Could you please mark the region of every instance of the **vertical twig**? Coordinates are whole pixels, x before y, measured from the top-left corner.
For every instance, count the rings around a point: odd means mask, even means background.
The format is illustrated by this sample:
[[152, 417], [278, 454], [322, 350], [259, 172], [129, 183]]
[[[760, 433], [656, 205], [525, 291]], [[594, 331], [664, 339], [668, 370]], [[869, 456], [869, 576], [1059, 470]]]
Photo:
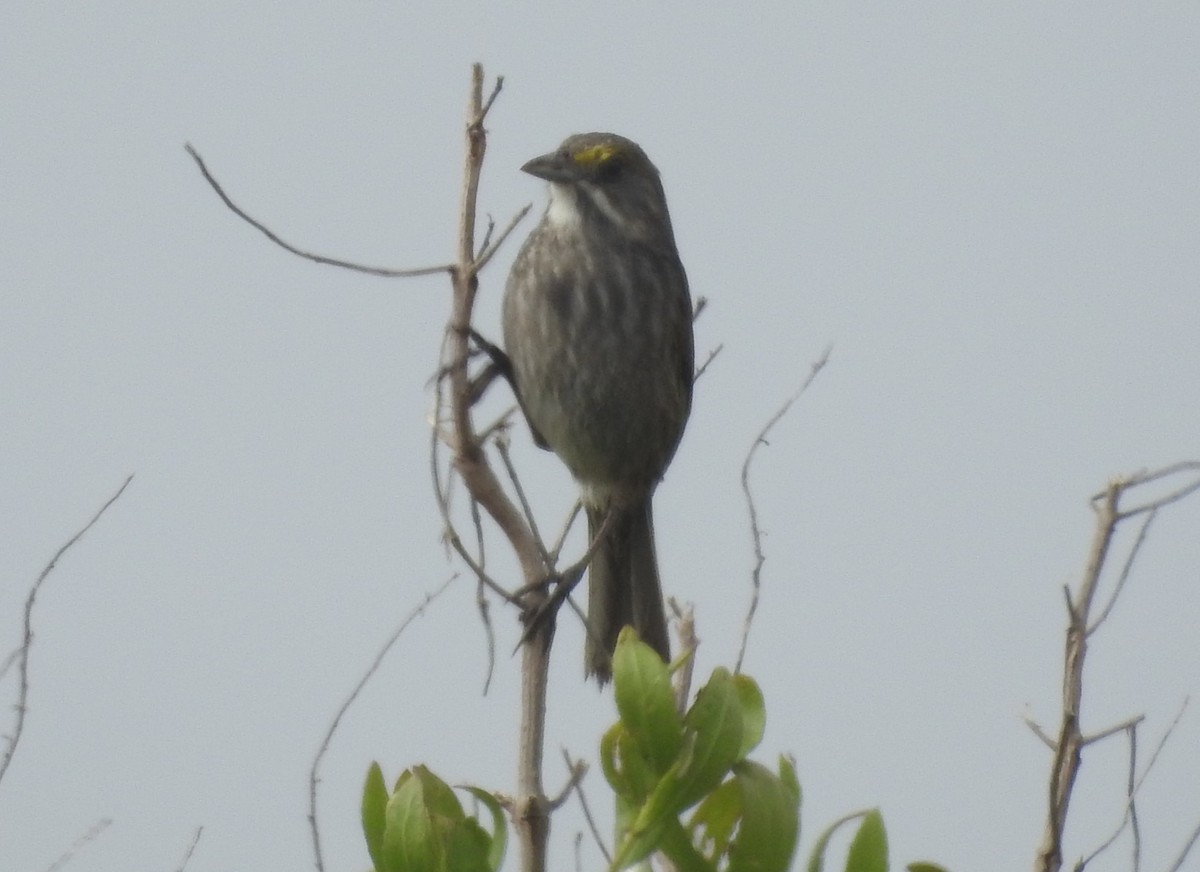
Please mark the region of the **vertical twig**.
[[29, 658], [34, 636], [32, 614], [38, 593], [60, 558], [93, 527], [111, 505], [121, 496], [132, 480], [132, 473], [111, 497], [107, 500], [87, 523], [57, 550], [30, 589], [24, 606], [23, 633], [22, 643], [16, 654], [18, 677], [18, 699], [15, 705], [16, 719], [13, 731], [7, 738], [7, 746], [0, 762], [0, 782], [4, 779], [22, 735], [26, 716], [29, 692]]
[[[515, 225], [515, 221], [477, 257], [474, 237], [478, 186], [486, 145], [485, 117], [503, 83], [501, 78], [485, 103], [483, 97], [483, 66], [474, 64], [467, 118], [464, 178], [459, 221], [458, 258], [451, 272], [455, 289], [448, 338], [452, 453], [454, 465], [472, 496], [496, 522], [513, 547], [521, 567], [527, 597], [521, 602], [524, 615], [537, 614], [547, 595], [541, 585], [551, 570], [530, 526], [512, 500], [504, 492], [485, 455], [471, 418], [472, 393], [468, 369], [468, 341], [479, 270]], [[520, 741], [518, 752], [518, 790], [512, 813], [525, 872], [545, 872], [549, 827], [549, 804], [543, 789], [543, 760], [546, 692], [554, 625], [552, 618], [539, 621], [531, 630], [522, 651], [522, 691]]]
[[828, 361], [832, 348], [827, 348], [819, 360], [813, 363], [807, 376], [797, 391], [788, 398], [760, 430], [745, 457], [741, 472], [741, 484], [745, 497], [751, 529], [752, 543], [755, 559], [751, 574], [751, 600], [743, 624], [742, 636], [734, 672], [740, 674], [748, 643], [749, 636], [757, 609], [761, 590], [761, 572], [766, 559], [762, 544], [762, 531], [759, 523], [757, 509], [749, 484], [749, 475], [752, 463], [760, 446], [768, 444], [767, 437], [778, 422], [785, 416], [792, 406], [808, 388]]
[[[1135, 559], [1145, 541], [1148, 528], [1158, 510], [1199, 490], [1200, 479], [1193, 479], [1175, 490], [1130, 509], [1122, 510], [1119, 503], [1128, 490], [1179, 474], [1200, 472], [1200, 463], [1189, 461], [1115, 480], [1092, 500], [1097, 515], [1094, 535], [1082, 577], [1077, 590], [1065, 590], [1068, 616], [1064, 655], [1061, 720], [1056, 739], [1050, 741], [1053, 754], [1049, 785], [1047, 814], [1044, 831], [1035, 859], [1035, 872], [1059, 872], [1063, 863], [1063, 840], [1072, 794], [1081, 764], [1083, 747], [1138, 723], [1140, 716], [1121, 726], [1102, 731], [1090, 737], [1084, 737], [1080, 719], [1085, 664], [1089, 639], [1110, 615], [1117, 597], [1125, 586]], [[1147, 516], [1118, 578], [1114, 592], [1094, 623], [1091, 615], [1101, 577], [1117, 527], [1122, 521], [1143, 514]], [[1140, 848], [1140, 831], [1136, 822], [1135, 789], [1128, 797], [1128, 811], [1133, 819], [1136, 863]], [[1136, 745], [1131, 745], [1131, 756], [1135, 754]]]

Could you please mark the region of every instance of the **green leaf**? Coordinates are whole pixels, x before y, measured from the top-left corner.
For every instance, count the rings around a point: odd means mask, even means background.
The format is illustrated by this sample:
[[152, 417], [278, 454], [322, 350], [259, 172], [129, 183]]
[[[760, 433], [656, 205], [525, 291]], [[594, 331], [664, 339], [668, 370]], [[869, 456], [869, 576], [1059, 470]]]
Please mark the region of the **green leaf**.
[[639, 773], [631, 762], [636, 756], [636, 746], [630, 750], [629, 760], [625, 759], [626, 749], [619, 745], [625, 775], [639, 793], [644, 787], [648, 794], [630, 825], [622, 829], [618, 857], [627, 865], [641, 859], [654, 849], [666, 825], [677, 821], [677, 815], [698, 802], [718, 787], [735, 761], [742, 742], [741, 706], [730, 673], [718, 668], [698, 696], [696, 702], [685, 718], [686, 729], [683, 745], [671, 768], [656, 782], [645, 780], [653, 775], [646, 763], [647, 770]]
[[379, 765], [373, 762], [368, 771], [362, 797], [361, 814], [363, 828], [369, 854], [376, 872], [390, 872], [383, 859], [383, 843], [386, 826], [386, 808], [388, 800], [388, 793]]
[[493, 830], [488, 839], [487, 867], [492, 872], [498, 872], [502, 864], [506, 850], [507, 840], [507, 830], [505, 814], [499, 802], [493, 794], [481, 788], [463, 785], [463, 789], [469, 792], [488, 809], [492, 818]]
[[851, 843], [847, 857], [846, 872], [888, 872], [888, 862], [887, 839], [882, 817], [877, 808], [868, 812]]
[[906, 868], [909, 872], [949, 872], [946, 868], [938, 864], [928, 861], [917, 861], [909, 864]]
[[807, 872], [823, 872], [824, 854], [831, 838], [841, 826], [849, 822], [866, 816], [869, 812], [864, 810], [846, 815], [830, 824], [820, 835], [813, 847], [807, 867]]
[[677, 872], [716, 872], [718, 867], [716, 862], [702, 855], [695, 847], [686, 830], [677, 820], [672, 820], [663, 830], [657, 849], [670, 858]]
[[456, 821], [463, 821], [466, 816], [461, 803], [451, 787], [443, 781], [424, 765], [414, 767], [414, 774], [421, 782], [423, 800], [429, 815], [441, 816]]
[[625, 727], [618, 721], [609, 728], [601, 738], [600, 749], [600, 761], [602, 771], [610, 786], [617, 795], [626, 796], [631, 795], [632, 789], [619, 769], [616, 754], [620, 736], [625, 731]]
[[667, 827], [674, 822], [677, 826], [678, 822], [674, 817], [662, 816], [643, 821], [643, 816], [639, 814], [633, 825], [627, 828], [618, 843], [611, 868], [615, 870], [623, 870], [644, 859], [660, 847]]
[[674, 812], [679, 812], [696, 803], [720, 784], [738, 757], [744, 735], [741, 704], [730, 673], [719, 667], [698, 694], [695, 702], [685, 717], [686, 732], [695, 739], [687, 754], [681, 754], [668, 776], [677, 780]]
[[635, 804], [643, 803], [660, 781], [661, 775], [645, 757], [642, 751], [642, 747], [631, 734], [626, 731], [619, 738], [617, 749], [621, 769], [632, 790], [632, 798]]
[[433, 835], [433, 826], [424, 803], [422, 780], [417, 777], [402, 777], [386, 806], [386, 827], [383, 843], [384, 868], [390, 872], [437, 872], [439, 855]]
[[626, 728], [637, 742], [644, 757], [659, 774], [666, 771], [679, 753], [683, 737], [682, 720], [676, 708], [667, 666], [653, 649], [639, 641], [633, 629], [627, 626], [620, 633], [613, 658], [614, 696], [620, 717]]
[[485, 831], [474, 818], [467, 817], [460, 821], [452, 821], [443, 817], [440, 822], [445, 828], [442, 844], [444, 848], [444, 857], [439, 868], [453, 872], [492, 872], [489, 862], [490, 839]]
[[797, 808], [799, 808], [802, 798], [802, 793], [800, 784], [796, 774], [794, 758], [789, 755], [781, 755], [779, 761], [779, 777], [785, 783], [796, 798]]
[[743, 732], [742, 745], [738, 759], [743, 759], [761, 742], [765, 729], [766, 712], [764, 699], [760, 688], [752, 678], [742, 674], [738, 674], [733, 677], [734, 686], [737, 691], [742, 710]]
[[735, 780], [728, 780], [713, 791], [698, 805], [689, 822], [694, 838], [706, 856], [714, 860], [723, 856], [728, 850], [731, 838], [742, 812], [740, 787]]
[[[741, 792], [742, 817], [737, 835], [729, 849], [729, 872], [782, 872], [790, 867], [799, 834], [799, 793], [786, 777], [777, 776], [759, 764], [743, 760], [734, 766], [734, 778]], [[789, 766], [786, 760], [781, 760], [781, 771], [786, 772]]]

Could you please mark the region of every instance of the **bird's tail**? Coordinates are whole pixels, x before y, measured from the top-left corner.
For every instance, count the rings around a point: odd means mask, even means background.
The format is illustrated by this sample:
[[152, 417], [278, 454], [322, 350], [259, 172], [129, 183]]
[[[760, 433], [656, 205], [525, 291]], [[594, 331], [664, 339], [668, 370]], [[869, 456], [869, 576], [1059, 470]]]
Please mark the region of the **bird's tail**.
[[[615, 508], [607, 533], [594, 554], [589, 567], [588, 633], [585, 651], [585, 671], [603, 685], [611, 678], [611, 658], [620, 630], [626, 625], [632, 625], [643, 642], [651, 646], [665, 661], [670, 659], [667, 625], [656, 560], [650, 499], [649, 494], [645, 500], [632, 506]], [[602, 528], [608, 513], [607, 509], [588, 507], [589, 541], [593, 541]]]

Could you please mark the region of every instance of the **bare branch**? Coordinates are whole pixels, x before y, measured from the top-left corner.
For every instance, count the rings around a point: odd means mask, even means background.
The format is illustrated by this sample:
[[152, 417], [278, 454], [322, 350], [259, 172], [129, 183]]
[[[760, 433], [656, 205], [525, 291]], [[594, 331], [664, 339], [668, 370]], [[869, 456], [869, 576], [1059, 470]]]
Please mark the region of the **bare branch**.
[[1022, 715], [1024, 721], [1031, 730], [1052, 752], [1055, 748], [1055, 742], [1030, 715], [1027, 713]]
[[1131, 726], [1128, 731], [1129, 744], [1130, 748], [1126, 792], [1127, 798], [1128, 818], [1131, 830], [1131, 852], [1133, 864], [1132, 872], [1139, 872], [1141, 855], [1141, 832], [1136, 801], [1137, 792], [1140, 782], [1135, 783], [1134, 779], [1137, 763], [1137, 733], [1136, 726]]
[[509, 236], [532, 208], [532, 204], [528, 204], [516, 213], [492, 245], [485, 241], [481, 252], [475, 260], [475, 271], [482, 270], [490, 261]]
[[[494, 102], [499, 95], [502, 89], [505, 78], [501, 75], [496, 77], [492, 91], [478, 113], [478, 123], [482, 124], [486, 117], [489, 113]], [[482, 75], [482, 70], [480, 67], [480, 78]]]
[[21, 654], [22, 650], [22, 646], [18, 646], [11, 650], [0, 665], [0, 679], [1, 681]]
[[496, 644], [495, 633], [490, 614], [490, 606], [485, 595], [486, 587], [482, 579], [477, 579], [476, 592], [476, 607], [479, 612], [481, 622], [484, 628], [487, 654], [487, 667], [482, 692], [484, 696], [488, 694], [495, 667], [495, 656]]
[[1128, 554], [1112, 593], [1100, 614], [1088, 628], [1086, 632], [1089, 637], [1106, 621], [1113, 609], [1117, 600], [1127, 581], [1134, 563], [1147, 536], [1150, 527], [1157, 516], [1158, 509], [1155, 508], [1148, 512], [1139, 530], [1135, 541]]
[[204, 178], [222, 201], [233, 213], [259, 231], [275, 244], [291, 253], [314, 262], [351, 270], [358, 272], [385, 278], [410, 278], [451, 272], [452, 266], [448, 264], [412, 269], [399, 269], [368, 266], [316, 254], [299, 248], [285, 241], [261, 222], [251, 216], [236, 204], [232, 200], [209, 170], [201, 156], [191, 144], [185, 144], [185, 149], [197, 164]]
[[582, 501], [576, 500], [566, 519], [561, 531], [555, 542], [554, 547], [550, 550], [551, 564], [556, 566], [566, 539], [576, 520], [582, 508]]
[[1156, 745], [1145, 768], [1134, 787], [1133, 793], [1136, 795], [1149, 775], [1153, 770], [1161, 753], [1180, 722], [1187, 708], [1190, 698], [1186, 696], [1171, 723], [1163, 733]]
[[[584, 816], [596, 845], [604, 856], [606, 865], [611, 866], [612, 857], [599, 832], [585, 794], [582, 788], [582, 776], [573, 784], [580, 803]], [[586, 765], [580, 761], [573, 761], [566, 749], [561, 750], [569, 769], [573, 771], [576, 766], [582, 766], [586, 773]]]
[[696, 652], [699, 646], [699, 640], [695, 632], [694, 607], [689, 603], [682, 605], [674, 598], [670, 598], [669, 607], [677, 621], [677, 634], [680, 641], [680, 653], [676, 659], [680, 664], [674, 673], [673, 678], [676, 707], [681, 716], [686, 712], [694, 673]]
[[505, 438], [495, 438], [493, 442], [506, 472], [516, 494], [528, 525], [540, 551], [544, 562], [548, 566], [552, 565], [550, 558], [536, 524], [535, 517], [527, 497], [521, 484], [519, 476], [512, 461], [509, 449], [509, 441]]
[[1145, 715], [1138, 715], [1102, 730], [1097, 733], [1083, 737], [1081, 741], [1084, 746], [1090, 745], [1099, 742], [1116, 734], [1129, 731], [1134, 728], [1145, 720]]
[[565, 803], [571, 791], [577, 787], [588, 770], [587, 764], [581, 760], [572, 763], [565, 749], [563, 749], [564, 758], [567, 762], [569, 774], [568, 780], [558, 795], [549, 801], [549, 807], [551, 811], [557, 810]]
[[[1057, 738], [1049, 743], [1054, 753], [1051, 771], [1047, 820], [1035, 868], [1044, 872], [1058, 872], [1062, 865], [1063, 836], [1073, 789], [1081, 764], [1083, 747], [1124, 730], [1130, 737], [1132, 758], [1136, 755], [1136, 725], [1142, 721], [1139, 716], [1085, 738], [1081, 724], [1084, 665], [1090, 636], [1105, 622], [1123, 590], [1158, 510], [1200, 490], [1199, 477], [1157, 498], [1148, 500], [1133, 509], [1123, 509], [1120, 502], [1130, 490], [1177, 475], [1200, 471], [1200, 462], [1187, 461], [1111, 481], [1105, 490], [1091, 499], [1097, 518], [1083, 575], [1076, 589], [1066, 591], [1068, 622], [1064, 654], [1061, 723]], [[1113, 593], [1094, 622], [1092, 616], [1096, 595], [1116, 529], [1121, 521], [1142, 514], [1147, 514], [1118, 578]], [[1077, 868], [1083, 867], [1115, 840], [1128, 821], [1134, 829], [1134, 867], [1140, 862], [1140, 834], [1135, 801], [1142, 779], [1129, 787], [1126, 812], [1116, 833], [1092, 855], [1079, 861]], [[1161, 742], [1146, 770], [1153, 766], [1161, 746]], [[1035, 730], [1045, 741], [1050, 738]]]
[[195, 832], [192, 840], [184, 855], [180, 864], [177, 868], [175, 872], [184, 872], [198, 844], [203, 832], [203, 826], [199, 826]]
[[1182, 461], [1154, 470], [1131, 476], [1122, 483], [1122, 492], [1184, 473], [1197, 473], [1197, 478], [1158, 498], [1147, 502], [1134, 508], [1122, 511], [1121, 519], [1165, 507], [1184, 498], [1200, 489], [1200, 461]]
[[30, 689], [29, 680], [29, 660], [34, 636], [32, 615], [37, 595], [48, 577], [64, 554], [92, 528], [106, 511], [124, 492], [134, 477], [131, 473], [111, 497], [107, 500], [87, 523], [57, 550], [29, 590], [24, 606], [23, 637], [17, 656], [18, 684], [18, 696], [15, 708], [16, 713], [14, 730], [7, 738], [7, 746], [0, 762], [0, 783], [4, 779], [23, 733]]
[[1097, 513], [1096, 526], [1083, 577], [1077, 594], [1067, 593], [1069, 620], [1066, 637], [1063, 673], [1061, 724], [1053, 746], [1047, 819], [1042, 842], [1037, 854], [1037, 868], [1043, 872], [1058, 872], [1062, 864], [1062, 840], [1074, 785], [1079, 771], [1083, 741], [1080, 724], [1084, 664], [1087, 646], [1087, 624], [1094, 595], [1118, 519], [1118, 506], [1121, 484], [1113, 481], [1106, 491], [1103, 499], [1093, 506]]
[[1137, 750], [1137, 723], [1132, 723], [1125, 729], [1129, 742], [1129, 754], [1127, 770], [1126, 803], [1120, 823], [1111, 835], [1091, 853], [1077, 862], [1075, 869], [1081, 870], [1101, 855], [1113, 845], [1129, 823], [1133, 821], [1134, 853], [1134, 868], [1135, 872], [1138, 864], [1136, 859], [1140, 854], [1140, 832], [1137, 821], [1135, 799], [1135, 785]]
[[1179, 872], [1192, 849], [1200, 838], [1200, 824], [1199, 822], [1191, 834], [1174, 863], [1168, 868], [1168, 872]]
[[366, 671], [338, 709], [317, 751], [310, 769], [309, 782], [309, 812], [308, 817], [313, 844], [315, 864], [319, 872], [323, 872], [324, 867], [317, 813], [317, 792], [320, 781], [319, 770], [340, 723], [352, 705], [356, 702], [363, 690], [379, 669], [387, 655], [411, 623], [417, 618], [423, 615], [425, 611], [449, 586], [458, 576], [452, 575], [432, 592], [426, 594], [422, 602], [416, 606], [400, 624], [379, 651]]
[[511, 418], [516, 411], [518, 407], [514, 405], [507, 409], [490, 424], [483, 428], [478, 435], [480, 440], [484, 442], [497, 437], [499, 433], [506, 430], [512, 426]]
[[[456, 262], [450, 273], [453, 285], [452, 309], [447, 329], [447, 343], [442, 362], [447, 367], [449, 383], [449, 432], [445, 434], [452, 453], [452, 463], [469, 493], [496, 523], [515, 551], [525, 588], [531, 589], [521, 604], [524, 615], [535, 614], [545, 600], [546, 592], [535, 585], [550, 575], [543, 551], [525, 518], [503, 489], [487, 457], [472, 420], [473, 391], [468, 367], [472, 312], [478, 288], [478, 273], [495, 248], [490, 246], [476, 258], [475, 234], [479, 180], [486, 147], [485, 116], [500, 87], [499, 81], [485, 105], [482, 66], [473, 65], [465, 134], [466, 140]], [[536, 631], [522, 648], [522, 683], [520, 743], [518, 750], [518, 787], [510, 807], [524, 868], [529, 872], [544, 872], [549, 828], [549, 812], [542, 779], [546, 695], [550, 654], [554, 632], [554, 620], [540, 621]]]
[[751, 578], [752, 583], [751, 600], [744, 622], [741, 642], [734, 672], [740, 672], [748, 643], [749, 635], [758, 604], [761, 588], [761, 571], [766, 558], [762, 546], [762, 532], [759, 524], [757, 510], [749, 485], [749, 472], [754, 458], [760, 446], [768, 444], [767, 437], [776, 424], [785, 416], [792, 406], [808, 388], [827, 363], [832, 349], [828, 347], [820, 358], [811, 366], [809, 374], [795, 393], [789, 397], [760, 430], [746, 455], [742, 468], [741, 481], [746, 500], [751, 529], [755, 560]]
[[723, 343], [716, 346], [708, 355], [701, 365], [695, 371], [693, 377], [693, 383], [698, 382], [713, 361], [723, 349]]
[[46, 868], [46, 872], [57, 872], [64, 867], [86, 846], [97, 839], [113, 822], [111, 818], [103, 818], [91, 826], [87, 831], [77, 838], [67, 850], [49, 866]]
[[[443, 484], [441, 477], [441, 465], [439, 461], [439, 447], [443, 441], [449, 441], [449, 437], [442, 433], [435, 411], [435, 418], [431, 430], [430, 467], [436, 501], [443, 521], [443, 539], [463, 560], [481, 583], [511, 604], [517, 604], [517, 599], [502, 586], [488, 575], [483, 565], [465, 547], [453, 521], [450, 504], [451, 490], [449, 482]], [[435, 410], [442, 407], [442, 379], [435, 381]], [[450, 477], [454, 475], [454, 467], [450, 467]], [[444, 336], [443, 342], [448, 341], [449, 333]]]

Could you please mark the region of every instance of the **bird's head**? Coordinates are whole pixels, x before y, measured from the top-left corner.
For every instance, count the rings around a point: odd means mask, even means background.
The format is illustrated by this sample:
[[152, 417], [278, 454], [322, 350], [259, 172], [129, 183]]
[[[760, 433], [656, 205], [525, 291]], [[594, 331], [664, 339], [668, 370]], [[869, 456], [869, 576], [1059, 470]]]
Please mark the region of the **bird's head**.
[[522, 167], [523, 171], [550, 182], [551, 200], [546, 220], [563, 228], [583, 231], [612, 229], [627, 237], [651, 241], [665, 236], [673, 243], [663, 187], [657, 170], [640, 146], [625, 137], [609, 133], [588, 133], [569, 136], [556, 151], [532, 159]]

